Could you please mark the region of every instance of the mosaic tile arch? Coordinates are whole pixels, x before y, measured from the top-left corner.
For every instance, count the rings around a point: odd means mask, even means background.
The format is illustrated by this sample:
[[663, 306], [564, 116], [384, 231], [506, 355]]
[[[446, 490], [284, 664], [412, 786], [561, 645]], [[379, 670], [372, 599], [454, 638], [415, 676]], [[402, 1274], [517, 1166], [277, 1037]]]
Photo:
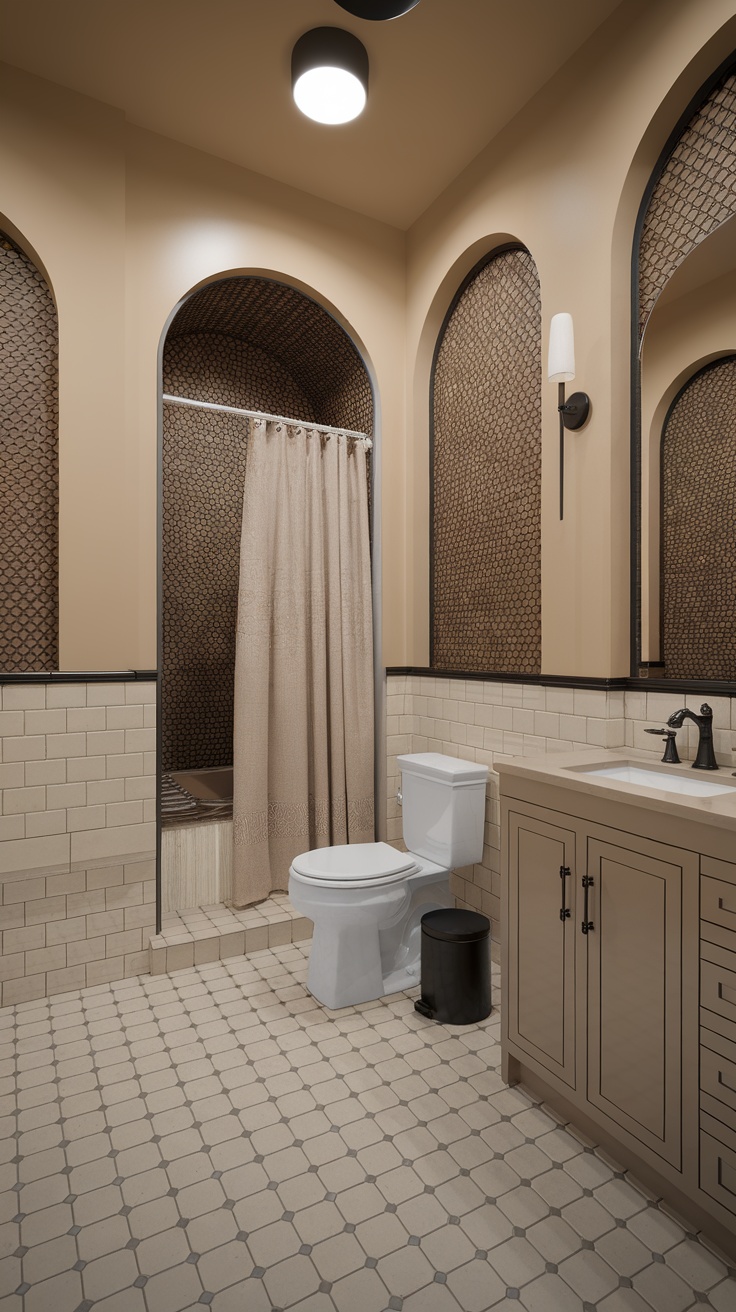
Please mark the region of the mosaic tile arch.
[[[241, 515], [246, 463], [246, 420], [237, 415], [164, 405], [162, 467], [162, 671], [162, 738], [164, 771], [225, 766], [232, 764], [233, 693]], [[237, 276], [206, 285], [188, 299], [171, 322], [163, 358], [163, 393], [373, 432], [373, 394], [366, 367], [348, 335], [324, 308], [296, 289], [266, 278]]]
[[311, 400], [309, 414], [299, 413], [287, 417], [312, 418], [318, 423], [345, 427], [370, 434], [373, 430], [373, 397], [369, 376], [359, 352], [344, 329], [325, 308], [299, 290], [276, 280], [253, 276], [231, 276], [209, 284], [190, 296], [174, 318], [167, 334], [166, 351], [176, 339], [197, 334], [213, 334], [231, 338], [259, 352], [292, 378], [292, 386]]
[[0, 394], [3, 399], [0, 429], [3, 456], [0, 483], [0, 667], [3, 673], [58, 670], [58, 334], [56, 310], [51, 290], [39, 269], [15, 241], [0, 230]]
[[661, 512], [662, 648], [666, 677], [736, 680], [736, 633], [733, 622], [736, 599], [736, 542], [732, 528], [736, 517], [736, 356], [730, 356], [707, 366], [692, 377], [676, 399], [664, 425], [661, 453]]
[[676, 269], [700, 242], [736, 214], [736, 70], [731, 69], [712, 87], [675, 142], [657, 178], [643, 216], [638, 246], [638, 322], [640, 343], [657, 299]]
[[541, 664], [541, 305], [538, 273], [531, 254], [521, 246], [496, 251], [473, 273], [459, 293], [441, 332], [432, 376], [431, 537], [431, 664], [435, 669], [506, 673], [539, 673]]

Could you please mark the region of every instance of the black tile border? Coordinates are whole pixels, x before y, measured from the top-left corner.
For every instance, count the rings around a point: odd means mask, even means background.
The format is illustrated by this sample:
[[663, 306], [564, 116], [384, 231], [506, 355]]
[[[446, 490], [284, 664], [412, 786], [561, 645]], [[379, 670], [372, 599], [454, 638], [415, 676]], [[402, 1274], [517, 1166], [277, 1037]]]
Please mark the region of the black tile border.
[[56, 671], [0, 672], [0, 684], [60, 684], [93, 683], [152, 682], [157, 680], [158, 674], [157, 670], [128, 670], [124, 671]]
[[454, 680], [511, 683], [577, 689], [663, 692], [703, 694], [713, 696], [736, 697], [736, 683], [730, 682], [678, 679], [617, 677], [515, 674], [494, 672], [443, 670], [426, 667], [405, 666], [401, 667], [386, 667], [386, 676], [415, 676]]

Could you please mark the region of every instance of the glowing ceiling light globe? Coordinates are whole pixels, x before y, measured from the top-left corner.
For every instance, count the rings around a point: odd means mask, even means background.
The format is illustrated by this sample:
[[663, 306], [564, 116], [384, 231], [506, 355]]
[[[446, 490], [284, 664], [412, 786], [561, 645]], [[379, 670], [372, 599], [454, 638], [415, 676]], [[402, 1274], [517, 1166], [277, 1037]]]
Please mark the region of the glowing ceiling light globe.
[[365, 89], [359, 79], [346, 70], [331, 66], [319, 66], [301, 75], [294, 84], [293, 93], [296, 106], [308, 117], [322, 124], [338, 124], [352, 121], [363, 111], [367, 98]]
[[309, 118], [322, 124], [341, 124], [355, 119], [364, 109], [367, 99], [368, 75], [368, 56], [361, 42], [353, 34], [338, 28], [322, 27], [307, 32], [297, 41], [292, 54], [292, 89], [296, 106]]

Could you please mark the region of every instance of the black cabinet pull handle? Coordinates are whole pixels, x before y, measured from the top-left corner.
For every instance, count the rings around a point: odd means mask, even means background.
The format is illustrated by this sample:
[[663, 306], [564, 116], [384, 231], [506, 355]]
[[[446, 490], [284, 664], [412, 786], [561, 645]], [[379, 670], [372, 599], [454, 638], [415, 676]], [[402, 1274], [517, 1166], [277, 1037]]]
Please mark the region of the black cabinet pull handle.
[[587, 875], [582, 877], [582, 885], [584, 892], [584, 897], [583, 918], [581, 926], [582, 933], [586, 935], [594, 928], [594, 923], [588, 919], [589, 911], [588, 907], [589, 889], [593, 886], [594, 882], [593, 877]]
[[562, 886], [562, 893], [561, 906], [559, 916], [562, 922], [570, 918], [571, 912], [566, 906], [566, 890], [565, 879], [571, 876], [571, 872], [570, 867], [566, 866], [560, 866], [560, 875]]

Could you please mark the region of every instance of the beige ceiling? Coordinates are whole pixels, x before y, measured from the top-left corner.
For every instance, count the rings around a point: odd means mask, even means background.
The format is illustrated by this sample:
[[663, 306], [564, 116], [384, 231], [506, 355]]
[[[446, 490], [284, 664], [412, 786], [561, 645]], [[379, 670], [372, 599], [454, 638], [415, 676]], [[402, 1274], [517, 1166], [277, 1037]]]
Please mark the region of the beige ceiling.
[[675, 270], [657, 300], [655, 311], [711, 282], [725, 278], [736, 270], [736, 217], [731, 217], [696, 246]]
[[[407, 228], [459, 172], [616, 8], [619, 0], [422, 0], [412, 12], [391, 22], [375, 23], [354, 18], [331, 0], [0, 0], [0, 46], [4, 61], [122, 109], [131, 122], [401, 228]], [[309, 122], [294, 108], [290, 93], [290, 52], [296, 38], [311, 27], [325, 24], [353, 30], [367, 46], [371, 67], [369, 105], [363, 116], [352, 124], [329, 128]]]

